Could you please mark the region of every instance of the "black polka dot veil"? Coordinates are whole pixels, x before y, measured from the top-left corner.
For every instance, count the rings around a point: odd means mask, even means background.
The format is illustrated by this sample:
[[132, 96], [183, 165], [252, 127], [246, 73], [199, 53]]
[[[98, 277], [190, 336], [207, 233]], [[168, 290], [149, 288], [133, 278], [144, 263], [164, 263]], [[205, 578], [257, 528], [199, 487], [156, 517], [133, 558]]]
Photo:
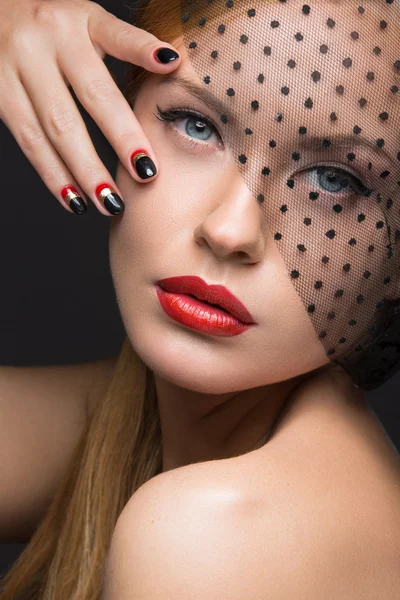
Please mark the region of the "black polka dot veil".
[[399, 261], [400, 219], [400, 43], [400, 0], [338, 0], [334, 2], [291, 0], [182, 0], [183, 41], [199, 81], [219, 103], [220, 130], [224, 143], [232, 152], [240, 172], [265, 218], [266, 232], [273, 237], [286, 266], [287, 274], [300, 298], [317, 336], [330, 360], [342, 366], [360, 388], [368, 390], [378, 387], [396, 372], [400, 365], [400, 276]]

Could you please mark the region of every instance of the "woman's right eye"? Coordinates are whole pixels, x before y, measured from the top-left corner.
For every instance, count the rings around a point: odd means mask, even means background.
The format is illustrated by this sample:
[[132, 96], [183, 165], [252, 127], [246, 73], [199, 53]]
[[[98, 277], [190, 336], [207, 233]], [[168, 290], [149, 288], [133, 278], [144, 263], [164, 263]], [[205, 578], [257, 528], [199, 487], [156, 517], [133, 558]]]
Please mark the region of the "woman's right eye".
[[190, 140], [190, 146], [196, 146], [204, 141], [203, 145], [214, 145], [207, 141], [214, 135], [215, 135], [219, 144], [221, 145], [222, 139], [216, 126], [202, 114], [189, 109], [176, 109], [162, 110], [157, 104], [157, 110], [158, 114], [155, 115], [157, 119], [165, 122], [186, 121], [184, 128], [184, 133], [178, 133], [183, 137], [187, 136]]

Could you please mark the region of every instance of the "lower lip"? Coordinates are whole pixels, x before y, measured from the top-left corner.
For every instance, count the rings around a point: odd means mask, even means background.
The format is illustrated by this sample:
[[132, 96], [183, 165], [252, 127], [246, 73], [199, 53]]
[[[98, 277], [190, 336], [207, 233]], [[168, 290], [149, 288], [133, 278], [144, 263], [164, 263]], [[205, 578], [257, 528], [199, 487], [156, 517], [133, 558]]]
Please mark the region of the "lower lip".
[[160, 287], [156, 285], [156, 291], [161, 305], [165, 312], [174, 320], [193, 329], [215, 336], [234, 336], [243, 333], [251, 326], [243, 323], [231, 315], [219, 309], [185, 294], [167, 292]]

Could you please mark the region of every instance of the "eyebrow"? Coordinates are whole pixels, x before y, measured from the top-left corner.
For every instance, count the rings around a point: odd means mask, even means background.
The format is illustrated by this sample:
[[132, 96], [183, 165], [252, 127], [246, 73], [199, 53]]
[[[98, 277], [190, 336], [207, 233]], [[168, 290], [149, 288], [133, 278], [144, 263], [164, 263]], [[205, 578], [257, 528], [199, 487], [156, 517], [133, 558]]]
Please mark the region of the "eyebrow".
[[[300, 137], [302, 138], [296, 143], [296, 147], [313, 150], [319, 150], [323, 148], [323, 144], [325, 140], [329, 140], [332, 145], [328, 148], [324, 148], [324, 150], [330, 150], [336, 148], [352, 146], [366, 147], [381, 155], [384, 155], [388, 160], [393, 161], [393, 157], [389, 154], [385, 148], [379, 148], [373, 140], [358, 134], [345, 134], [333, 136], [327, 134], [324, 136], [314, 136], [308, 134]], [[206, 89], [198, 86], [190, 80], [182, 76], [172, 74], [161, 79], [157, 85], [170, 86], [178, 85], [190, 94], [202, 101], [211, 109], [217, 111], [218, 113], [227, 115], [230, 122], [235, 123], [236, 119], [224, 103], [219, 100], [210, 92]]]
[[[350, 135], [352, 134], [344, 134], [332, 136], [328, 134], [324, 136], [315, 136], [311, 135], [303, 136], [301, 140], [295, 145], [300, 148], [314, 149], [318, 150], [322, 148], [325, 150], [329, 150], [334, 148], [347, 147], [351, 146], [356, 147], [366, 147], [373, 150], [376, 153], [380, 155], [384, 155], [387, 159], [392, 161], [393, 159], [385, 148], [379, 148], [373, 140], [358, 134]], [[323, 144], [327, 139], [332, 144], [327, 148], [323, 148]]]
[[161, 79], [158, 85], [169, 86], [178, 85], [190, 94], [202, 101], [211, 109], [222, 115], [227, 115], [230, 122], [235, 122], [235, 118], [224, 103], [216, 98], [213, 94], [206, 89], [198, 86], [193, 82], [179, 75], [172, 74], [168, 77]]

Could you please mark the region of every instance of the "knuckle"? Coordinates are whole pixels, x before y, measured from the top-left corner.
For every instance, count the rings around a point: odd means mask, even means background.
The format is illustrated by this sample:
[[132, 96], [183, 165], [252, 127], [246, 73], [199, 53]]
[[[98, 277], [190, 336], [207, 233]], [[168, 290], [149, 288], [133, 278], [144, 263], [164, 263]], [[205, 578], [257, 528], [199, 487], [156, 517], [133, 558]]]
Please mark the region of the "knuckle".
[[116, 32], [115, 37], [117, 45], [126, 46], [133, 51], [139, 56], [143, 53], [145, 54], [159, 44], [158, 38], [149, 32], [127, 23], [122, 23]]
[[136, 42], [135, 38], [137, 38], [137, 34], [136, 30], [132, 26], [122, 21], [120, 26], [115, 33], [115, 40], [117, 44], [123, 43], [127, 43]]
[[2, 42], [3, 44], [7, 44], [6, 47], [6, 52], [11, 55], [11, 51], [15, 51], [19, 53], [29, 55], [37, 43], [37, 32], [36, 35], [32, 27], [26, 26], [23, 28], [16, 28], [10, 31]]
[[132, 145], [132, 141], [134, 138], [135, 145], [140, 143], [139, 142], [139, 138], [140, 134], [139, 128], [137, 129], [132, 131], [124, 132], [117, 136], [116, 141], [117, 146], [122, 148], [131, 147]]
[[147, 36], [137, 44], [137, 49], [139, 53], [145, 55], [151, 51], [156, 47], [158, 39], [153, 36], [149, 37], [151, 35], [150, 34]]
[[56, 4], [50, 1], [42, 2], [35, 3], [35, 4], [32, 8], [33, 17], [35, 22], [46, 26], [55, 27], [60, 25], [64, 20], [64, 15], [60, 9], [60, 3]]
[[62, 102], [54, 104], [50, 107], [48, 118], [48, 125], [52, 134], [58, 137], [70, 132], [76, 125], [76, 119], [71, 109], [66, 106]]
[[114, 85], [102, 79], [97, 79], [90, 81], [86, 88], [86, 92], [87, 98], [90, 102], [106, 101], [111, 98], [115, 98], [116, 89]]
[[101, 181], [107, 181], [107, 179], [104, 179], [104, 175], [98, 175], [102, 173], [101, 165], [98, 164], [96, 160], [90, 157], [81, 161], [79, 165], [79, 178], [82, 182]]
[[[3, 23], [3, 19], [0, 18], [1, 31], [0, 34], [0, 45], [2, 52], [5, 51], [4, 57], [8, 57], [7, 52], [14, 49], [18, 50], [19, 48], [25, 40], [25, 35], [29, 35], [30, 31], [33, 30], [28, 19], [25, 14], [20, 11], [15, 15], [11, 15], [11, 21]], [[5, 12], [3, 16], [8, 16]], [[15, 9], [16, 12], [19, 9]]]
[[40, 163], [40, 168], [37, 168], [38, 173], [43, 181], [52, 192], [58, 197], [56, 190], [59, 189], [59, 180], [67, 180], [70, 178], [68, 176], [63, 178], [60, 176], [62, 172], [59, 162], [55, 161], [44, 161]]
[[29, 121], [26, 121], [20, 124], [19, 131], [17, 135], [19, 144], [22, 150], [27, 153], [31, 154], [37, 150], [41, 146], [46, 142], [46, 136], [44, 132], [40, 126], [36, 124]]

